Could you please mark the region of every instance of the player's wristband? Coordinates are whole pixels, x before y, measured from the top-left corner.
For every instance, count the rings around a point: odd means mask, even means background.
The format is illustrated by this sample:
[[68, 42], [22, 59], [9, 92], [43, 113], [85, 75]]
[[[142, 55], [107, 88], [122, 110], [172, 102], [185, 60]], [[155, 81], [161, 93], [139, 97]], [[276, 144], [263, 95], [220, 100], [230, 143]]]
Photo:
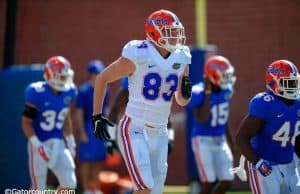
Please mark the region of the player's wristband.
[[29, 140], [34, 147], [40, 147], [42, 144], [40, 140], [38, 139], [36, 135], [34, 135], [30, 137]]
[[174, 141], [175, 137], [175, 133], [173, 128], [168, 128], [168, 138], [170, 141]]

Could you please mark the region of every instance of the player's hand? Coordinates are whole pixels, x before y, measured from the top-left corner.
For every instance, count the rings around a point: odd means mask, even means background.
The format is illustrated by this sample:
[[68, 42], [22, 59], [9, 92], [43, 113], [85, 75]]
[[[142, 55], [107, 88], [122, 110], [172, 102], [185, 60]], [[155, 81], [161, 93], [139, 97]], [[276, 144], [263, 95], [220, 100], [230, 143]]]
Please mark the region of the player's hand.
[[45, 161], [49, 161], [49, 158], [50, 154], [48, 150], [42, 145], [40, 145], [37, 149], [39, 154]]
[[261, 159], [255, 164], [257, 165], [255, 165], [257, 170], [265, 177], [271, 174], [272, 172], [272, 167], [269, 161]]
[[116, 151], [119, 151], [116, 141], [107, 141], [105, 145], [106, 149], [106, 151], [108, 154], [112, 154]]
[[168, 155], [171, 153], [174, 147], [174, 145], [175, 133], [173, 128], [168, 128]]
[[108, 126], [106, 125], [113, 126], [115, 125], [105, 117], [100, 113], [101, 114], [93, 115], [94, 134], [97, 138], [108, 141], [109, 139], [110, 141], [110, 136], [108, 132]]
[[182, 79], [181, 91], [182, 95], [183, 98], [187, 99], [191, 98], [192, 85], [189, 77], [188, 76], [184, 76]]

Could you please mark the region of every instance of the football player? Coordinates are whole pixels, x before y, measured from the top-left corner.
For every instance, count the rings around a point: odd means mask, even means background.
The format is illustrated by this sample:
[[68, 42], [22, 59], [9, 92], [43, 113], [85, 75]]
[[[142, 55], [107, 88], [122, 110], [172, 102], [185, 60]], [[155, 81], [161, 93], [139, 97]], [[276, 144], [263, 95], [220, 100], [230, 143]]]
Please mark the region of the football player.
[[[93, 60], [88, 63], [89, 80], [82, 84], [82, 86], [80, 87], [76, 105], [76, 118], [78, 126], [79, 138], [79, 150], [80, 172], [83, 189], [83, 193], [90, 193], [91, 185], [88, 184], [93, 182], [95, 186], [99, 176], [98, 175], [101, 170], [101, 164], [106, 158], [106, 152], [104, 142], [99, 140], [95, 137], [93, 133], [92, 116], [93, 102], [94, 82], [97, 76], [104, 68], [104, 64], [99, 60]], [[109, 90], [107, 87], [103, 106], [104, 112], [108, 104]]]
[[236, 142], [242, 153], [248, 161], [248, 170], [251, 188], [253, 193], [258, 194], [279, 194], [281, 190], [287, 190], [281, 193], [300, 193], [300, 187], [296, 185], [298, 179], [295, 172], [295, 166], [293, 161], [294, 149], [292, 144], [295, 140], [295, 135], [299, 134], [294, 132], [300, 127], [300, 105], [299, 96], [300, 92], [299, 83], [299, 74], [296, 66], [291, 62], [287, 60], [277, 60], [268, 66], [265, 75], [266, 85], [267, 91], [256, 94], [251, 100], [248, 113], [242, 121], [236, 137]]
[[166, 10], [159, 10], [152, 13], [147, 19], [145, 25], [147, 40], [134, 40], [127, 43], [124, 47], [122, 52], [122, 56], [106, 68], [102, 73], [97, 76], [95, 84], [94, 103], [94, 109], [93, 116], [96, 136], [103, 139], [109, 139], [109, 135], [107, 131], [107, 125], [113, 125], [101, 112], [105, 89], [107, 84], [126, 76], [129, 76], [129, 100], [127, 104], [125, 114], [120, 122], [118, 136], [118, 145], [122, 154], [130, 175], [135, 185], [136, 194], [162, 194], [167, 171], [168, 136], [167, 129], [167, 125], [172, 103], [173, 96], [179, 105], [184, 106], [188, 103], [191, 96], [191, 84], [188, 76], [189, 70], [188, 66], [191, 62], [191, 55], [189, 49], [185, 44], [185, 38], [184, 27], [176, 15], [170, 11]]
[[[230, 171], [233, 165], [233, 156], [230, 148], [233, 145], [232, 140], [228, 126], [228, 122], [230, 107], [230, 101], [233, 94], [233, 87], [235, 80], [234, 69], [229, 60], [222, 56], [213, 56], [206, 61], [204, 69], [205, 85], [201, 82], [193, 86], [192, 91], [192, 98], [188, 106], [193, 107], [195, 119], [194, 124], [194, 128], [192, 132], [192, 146], [199, 173], [201, 184], [201, 189], [200, 194], [205, 194], [209, 193], [218, 194], [224, 193], [228, 191], [234, 178], [233, 174]], [[214, 186], [215, 180], [218, 183]]]
[[[61, 56], [54, 56], [47, 60], [44, 71], [44, 77], [46, 81], [41, 81], [32, 83], [25, 89], [25, 105], [22, 118], [22, 125], [23, 131], [28, 140], [29, 167], [31, 179], [31, 189], [46, 189], [47, 168], [55, 174], [59, 182], [59, 189], [76, 189], [75, 167], [73, 159], [75, 156], [75, 142], [72, 130], [72, 123], [69, 108], [77, 94], [77, 90], [73, 82], [73, 71], [70, 62], [65, 58]], [[67, 145], [63, 142], [65, 137]]]

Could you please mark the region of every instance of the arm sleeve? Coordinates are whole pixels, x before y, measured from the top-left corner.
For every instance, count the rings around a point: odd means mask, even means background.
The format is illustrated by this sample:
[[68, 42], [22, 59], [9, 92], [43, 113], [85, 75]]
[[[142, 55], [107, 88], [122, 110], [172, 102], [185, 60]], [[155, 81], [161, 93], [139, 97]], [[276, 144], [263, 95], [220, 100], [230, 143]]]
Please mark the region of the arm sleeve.
[[124, 77], [121, 81], [121, 83], [120, 87], [123, 89], [128, 89], [128, 77]]
[[268, 111], [267, 113], [268, 107], [266, 106], [266, 102], [265, 102], [260, 98], [255, 97], [250, 101], [249, 110], [249, 114], [252, 116], [259, 118], [263, 120], [265, 120], [267, 119]]

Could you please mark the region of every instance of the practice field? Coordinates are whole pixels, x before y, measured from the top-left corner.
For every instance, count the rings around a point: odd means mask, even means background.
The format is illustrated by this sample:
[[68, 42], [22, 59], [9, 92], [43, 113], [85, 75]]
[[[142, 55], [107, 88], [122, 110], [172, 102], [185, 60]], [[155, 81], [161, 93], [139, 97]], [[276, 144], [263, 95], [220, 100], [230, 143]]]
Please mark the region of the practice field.
[[[164, 192], [164, 194], [188, 194], [188, 187], [186, 186], [166, 186]], [[251, 194], [251, 191], [236, 191], [234, 192], [227, 192], [227, 194]]]

